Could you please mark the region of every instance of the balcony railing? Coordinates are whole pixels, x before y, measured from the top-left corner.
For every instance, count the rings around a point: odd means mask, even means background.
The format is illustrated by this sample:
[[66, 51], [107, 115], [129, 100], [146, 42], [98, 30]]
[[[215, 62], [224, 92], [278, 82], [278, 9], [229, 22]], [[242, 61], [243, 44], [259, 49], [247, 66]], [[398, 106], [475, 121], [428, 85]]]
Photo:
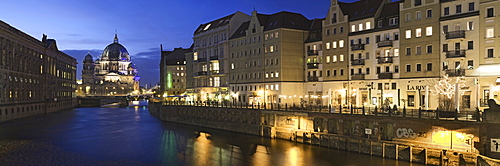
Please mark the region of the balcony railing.
[[466, 51], [464, 50], [450, 50], [452, 51], [447, 51], [446, 54], [446, 58], [452, 58], [465, 57], [466, 55]]
[[378, 76], [379, 79], [392, 79], [393, 77], [393, 73], [379, 73]]
[[316, 76], [310, 76], [307, 78], [308, 82], [317, 82], [318, 81], [318, 77]]
[[393, 63], [393, 56], [386, 56], [384, 57], [377, 57], [378, 63], [378, 64], [389, 63]]
[[355, 66], [356, 65], [364, 65], [365, 64], [365, 60], [363, 59], [353, 59], [355, 60], [351, 60], [351, 65]]
[[446, 74], [448, 74], [449, 77], [456, 77], [465, 76], [465, 69], [449, 69], [445, 70]]
[[207, 62], [207, 58], [199, 58], [195, 61], [198, 62]]
[[206, 71], [199, 71], [198, 73], [197, 71], [197, 76], [204, 76], [208, 75], [208, 72]]
[[221, 74], [219, 70], [212, 70], [210, 71], [212, 76], [213, 75]]
[[319, 51], [317, 50], [309, 50], [308, 52], [307, 50], [307, 55], [310, 56], [317, 56]]
[[445, 35], [446, 39], [452, 39], [461, 38], [465, 38], [465, 30], [456, 30], [458, 31], [454, 31], [446, 32]]
[[218, 56], [210, 56], [210, 60], [218, 60]]
[[384, 41], [379, 41], [378, 44], [378, 48], [385, 47], [392, 47], [393, 45], [393, 41], [391, 40], [386, 40]]
[[307, 65], [308, 69], [318, 69], [319, 67], [319, 63], [308, 63]]
[[351, 75], [351, 80], [364, 80], [365, 78], [365, 74], [353, 74], [355, 75]]
[[364, 44], [354, 44], [352, 45], [351, 46], [351, 51], [364, 50], [365, 48], [364, 49]]

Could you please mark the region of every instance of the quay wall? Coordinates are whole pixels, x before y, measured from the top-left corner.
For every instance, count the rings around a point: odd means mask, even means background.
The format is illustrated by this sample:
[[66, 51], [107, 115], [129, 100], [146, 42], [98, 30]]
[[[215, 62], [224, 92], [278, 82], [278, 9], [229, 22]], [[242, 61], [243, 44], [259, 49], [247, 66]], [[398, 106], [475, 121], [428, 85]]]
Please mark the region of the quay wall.
[[0, 104], [0, 122], [31, 116], [50, 113], [73, 108], [75, 107], [77, 103], [76, 98], [72, 99], [66, 99], [55, 101], [47, 101], [25, 102], [21, 102], [5, 104]]
[[[494, 138], [500, 138], [500, 124], [494, 124], [479, 122], [427, 119], [404, 118], [398, 117], [380, 117], [357, 115], [280, 111], [239, 108], [186, 106], [176, 105], [163, 105], [159, 103], [149, 103], [149, 109], [150, 113], [162, 120], [172, 122], [237, 132], [271, 138], [277, 138], [307, 144], [383, 157], [392, 159], [431, 165], [500, 165], [499, 155], [490, 149], [489, 142]], [[449, 134], [464, 137], [457, 140], [443, 143], [436, 136]], [[457, 137], [445, 137], [446, 139], [453, 138]]]

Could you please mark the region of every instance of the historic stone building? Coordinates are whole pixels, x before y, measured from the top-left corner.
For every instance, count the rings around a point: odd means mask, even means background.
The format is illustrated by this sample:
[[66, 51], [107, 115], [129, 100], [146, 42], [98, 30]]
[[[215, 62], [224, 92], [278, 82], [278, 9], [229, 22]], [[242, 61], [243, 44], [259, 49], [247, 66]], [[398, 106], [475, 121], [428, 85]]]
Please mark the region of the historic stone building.
[[78, 90], [78, 96], [124, 96], [138, 94], [139, 92], [139, 82], [140, 78], [136, 67], [132, 62], [131, 58], [126, 48], [118, 42], [118, 36], [115, 34], [114, 42], [108, 45], [98, 59], [94, 60], [91, 54], [86, 55], [83, 62], [82, 79], [82, 84], [79, 85]]
[[0, 20], [0, 117], [0, 121], [4, 121], [34, 115], [57, 111], [74, 107], [77, 104], [75, 96], [76, 80], [76, 59], [58, 50], [55, 39], [48, 39], [46, 35], [43, 36], [41, 41], [34, 38]]

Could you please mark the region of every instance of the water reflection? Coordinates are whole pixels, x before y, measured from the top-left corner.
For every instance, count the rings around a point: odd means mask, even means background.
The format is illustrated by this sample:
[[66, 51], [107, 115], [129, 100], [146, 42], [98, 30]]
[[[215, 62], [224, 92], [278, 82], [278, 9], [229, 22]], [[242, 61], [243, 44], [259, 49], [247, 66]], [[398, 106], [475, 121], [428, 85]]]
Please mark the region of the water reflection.
[[[62, 153], [76, 154], [85, 158], [97, 161], [104, 161], [108, 164], [123, 165], [128, 162], [141, 163], [138, 165], [254, 165], [263, 166], [286, 165], [391, 165], [411, 165], [410, 163], [397, 161], [331, 149], [308, 145], [300, 144], [283, 140], [276, 140], [204, 128], [172, 123], [162, 122], [150, 115], [146, 107], [139, 106], [126, 108], [79, 108], [68, 111], [39, 116], [0, 124], [0, 140], [12, 139], [23, 140], [32, 140], [40, 142], [46, 142], [60, 149]], [[94, 165], [74, 161], [61, 163], [50, 163], [54, 165]], [[26, 149], [26, 154], [19, 153], [23, 158], [40, 157], [28, 153], [30, 149]], [[15, 164], [26, 165], [33, 164], [19, 161]], [[0, 165], [9, 165], [9, 163], [3, 164], [0, 160]], [[50, 154], [52, 155], [65, 156], [61, 154]]]

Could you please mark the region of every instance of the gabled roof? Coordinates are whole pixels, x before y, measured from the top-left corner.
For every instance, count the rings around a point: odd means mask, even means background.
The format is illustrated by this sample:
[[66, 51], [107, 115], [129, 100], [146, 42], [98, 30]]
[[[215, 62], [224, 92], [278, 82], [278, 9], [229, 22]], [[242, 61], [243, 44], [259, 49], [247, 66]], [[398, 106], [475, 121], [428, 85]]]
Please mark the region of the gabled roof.
[[226, 25], [228, 25], [230, 20], [236, 13], [233, 13], [233, 14], [226, 16], [216, 20], [212, 21], [208, 23], [202, 24], [198, 27], [194, 33], [194, 34], [198, 34], [206, 31], [220, 27]]
[[377, 10], [383, 1], [384, 0], [363, 0], [354, 2], [351, 3], [339, 2], [339, 5], [344, 15], [348, 15], [349, 21], [354, 21], [367, 18], [374, 17]]
[[396, 1], [394, 2], [393, 2], [385, 4], [384, 5], [382, 9], [379, 17], [377, 18], [383, 18], [399, 16], [399, 5], [401, 1]]

